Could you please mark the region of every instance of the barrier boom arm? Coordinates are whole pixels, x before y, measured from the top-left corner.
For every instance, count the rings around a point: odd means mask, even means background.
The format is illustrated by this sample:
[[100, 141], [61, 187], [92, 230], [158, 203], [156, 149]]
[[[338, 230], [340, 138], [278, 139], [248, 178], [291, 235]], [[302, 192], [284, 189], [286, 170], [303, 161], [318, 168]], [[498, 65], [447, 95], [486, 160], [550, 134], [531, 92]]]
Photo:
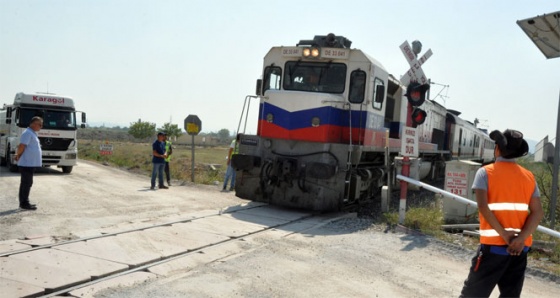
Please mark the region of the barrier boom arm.
[[[477, 207], [477, 202], [470, 200], [443, 190], [430, 185], [410, 178], [402, 175], [397, 175], [396, 178], [398, 179], [425, 189], [452, 199], [464, 204], [471, 206]], [[560, 232], [559, 232], [540, 225], [537, 227], [537, 231], [550, 235], [557, 238], [560, 238]]]

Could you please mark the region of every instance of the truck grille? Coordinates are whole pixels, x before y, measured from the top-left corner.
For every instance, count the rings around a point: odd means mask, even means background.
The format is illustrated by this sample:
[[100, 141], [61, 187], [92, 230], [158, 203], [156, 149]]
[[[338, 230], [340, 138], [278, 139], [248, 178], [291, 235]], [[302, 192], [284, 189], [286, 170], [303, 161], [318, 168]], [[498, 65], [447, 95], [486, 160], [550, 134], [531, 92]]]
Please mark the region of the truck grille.
[[39, 138], [42, 150], [59, 151], [66, 151], [73, 140], [74, 139], [68, 138], [49, 138], [41, 137]]

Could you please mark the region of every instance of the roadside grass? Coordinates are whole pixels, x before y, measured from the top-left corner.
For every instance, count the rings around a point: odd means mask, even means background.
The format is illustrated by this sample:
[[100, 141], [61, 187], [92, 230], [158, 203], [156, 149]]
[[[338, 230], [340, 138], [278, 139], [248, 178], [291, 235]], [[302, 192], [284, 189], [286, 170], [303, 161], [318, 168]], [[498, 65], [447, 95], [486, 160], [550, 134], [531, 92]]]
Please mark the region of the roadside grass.
[[[479, 243], [478, 237], [468, 236], [457, 237], [457, 234], [448, 233], [441, 228], [445, 223], [441, 206], [435, 194], [432, 203], [422, 204], [425, 206], [411, 206], [407, 209], [403, 226], [413, 230], [419, 231], [424, 234], [449, 243], [453, 243], [472, 250], [476, 249]], [[549, 235], [536, 231], [533, 235], [533, 245], [531, 253], [529, 255], [529, 263], [533, 266], [552, 273], [557, 276], [560, 276], [560, 240]], [[381, 220], [391, 225], [396, 225], [399, 221], [399, 215], [398, 211], [384, 212]]]
[[[124, 169], [150, 177], [152, 169], [152, 153], [151, 144], [126, 142], [110, 142], [113, 146], [113, 155], [101, 155], [99, 149], [103, 142], [94, 140], [80, 140], [80, 158]], [[445, 224], [440, 200], [434, 195], [433, 199], [415, 206], [409, 206], [405, 218], [404, 226], [411, 229], [416, 230], [446, 242], [458, 244], [469, 249], [475, 249], [478, 244], [478, 237], [462, 237], [443, 231], [441, 226]], [[222, 182], [226, 168], [226, 158], [228, 150], [228, 146], [222, 147], [195, 147], [195, 160], [194, 179], [195, 183], [211, 185]], [[560, 240], [536, 231], [533, 236], [536, 243], [532, 252], [529, 256], [530, 263], [535, 266], [560, 276]], [[192, 153], [191, 146], [174, 145], [173, 154], [170, 163], [171, 176], [173, 180], [186, 181], [191, 181]], [[381, 221], [395, 226], [399, 221], [398, 211], [383, 213]]]
[[[110, 142], [113, 147], [113, 151], [111, 155], [101, 155], [99, 148], [103, 141], [79, 140], [80, 144], [80, 148], [79, 155], [81, 159], [93, 161], [139, 173], [150, 177], [152, 169], [152, 151], [151, 144], [145, 143], [119, 142]], [[226, 168], [226, 158], [229, 147], [195, 147], [194, 158], [195, 162], [194, 169], [194, 183], [211, 185], [223, 180]], [[191, 181], [192, 167], [192, 150], [190, 146], [176, 145], [174, 143], [170, 163], [170, 172], [172, 180], [187, 181]]]

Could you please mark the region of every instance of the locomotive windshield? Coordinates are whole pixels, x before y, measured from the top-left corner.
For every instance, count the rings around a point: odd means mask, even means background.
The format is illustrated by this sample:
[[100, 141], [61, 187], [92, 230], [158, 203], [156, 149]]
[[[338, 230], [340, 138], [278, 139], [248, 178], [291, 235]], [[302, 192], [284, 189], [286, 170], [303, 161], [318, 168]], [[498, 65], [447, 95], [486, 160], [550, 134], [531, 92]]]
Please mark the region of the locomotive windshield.
[[343, 93], [345, 88], [346, 72], [347, 68], [345, 64], [337, 63], [322, 63], [312, 62], [288, 61], [285, 66], [285, 69], [283, 83], [283, 87], [285, 90], [308, 91], [312, 92], [335, 93]]
[[75, 113], [70, 111], [51, 110], [31, 109], [22, 108], [18, 110], [17, 117], [17, 122], [18, 126], [24, 128], [28, 127], [30, 122], [33, 117], [38, 116], [43, 118], [43, 129], [51, 129], [72, 130], [76, 130]]

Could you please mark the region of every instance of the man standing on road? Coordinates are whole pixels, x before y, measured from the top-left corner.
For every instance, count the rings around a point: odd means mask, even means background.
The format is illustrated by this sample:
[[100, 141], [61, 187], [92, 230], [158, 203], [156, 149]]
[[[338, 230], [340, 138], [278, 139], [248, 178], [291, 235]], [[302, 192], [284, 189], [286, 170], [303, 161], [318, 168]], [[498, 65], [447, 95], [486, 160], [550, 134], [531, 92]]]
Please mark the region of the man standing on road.
[[166, 133], [164, 136], [165, 147], [165, 151], [167, 155], [167, 156], [165, 159], [165, 166], [164, 170], [168, 186], [172, 186], [171, 185], [170, 179], [171, 180], [169, 164], [172, 153], [172, 143], [168, 140], [167, 135]]
[[516, 163], [515, 158], [526, 155], [528, 151], [528, 145], [521, 132], [509, 129], [503, 132], [495, 130], [489, 136], [496, 144], [494, 151], [495, 163], [482, 167], [477, 171], [472, 188], [474, 189], [478, 205], [480, 225], [480, 246], [476, 255], [472, 260], [472, 265], [461, 293], [460, 297], [489, 297], [497, 284], [500, 291], [500, 297], [519, 297], [523, 287], [525, 271], [527, 263], [527, 254], [532, 243], [532, 234], [536, 229], [543, 215], [538, 186], [532, 173]]
[[158, 177], [159, 185], [159, 189], [169, 189], [164, 184], [163, 174], [165, 165], [165, 158], [167, 158], [167, 155], [165, 151], [165, 144], [164, 139], [166, 134], [160, 131], [157, 135], [157, 138], [152, 145], [153, 153], [152, 151], [153, 156], [152, 161], [153, 165], [153, 169], [151, 179], [151, 190], [155, 189], [156, 176]]
[[30, 204], [29, 197], [30, 192], [33, 182], [33, 176], [36, 168], [42, 166], [42, 152], [40, 142], [37, 133], [43, 126], [43, 119], [37, 116], [32, 118], [28, 128], [22, 133], [19, 146], [17, 148], [15, 157], [21, 174], [21, 179], [19, 191], [19, 207], [26, 210], [36, 210], [37, 208], [34, 204]]

